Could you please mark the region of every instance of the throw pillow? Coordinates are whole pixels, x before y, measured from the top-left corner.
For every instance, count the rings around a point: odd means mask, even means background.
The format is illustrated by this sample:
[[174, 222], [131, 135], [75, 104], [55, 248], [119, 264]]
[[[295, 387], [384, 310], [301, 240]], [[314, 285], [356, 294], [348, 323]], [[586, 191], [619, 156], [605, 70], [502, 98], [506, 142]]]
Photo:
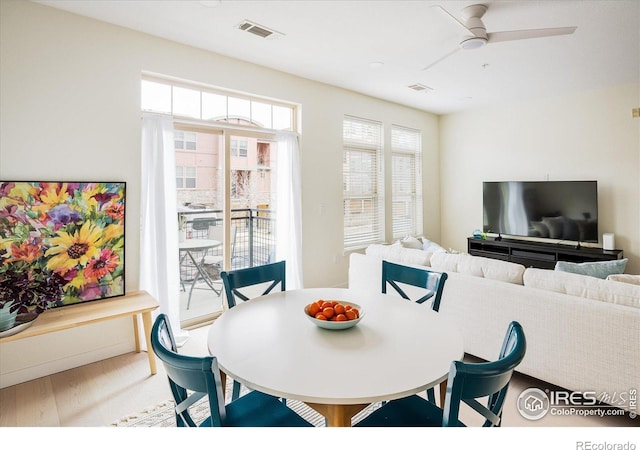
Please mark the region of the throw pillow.
[[628, 259], [624, 257], [624, 259], [596, 262], [574, 263], [562, 261], [558, 261], [555, 266], [555, 270], [590, 276], [598, 278], [605, 279], [610, 275], [624, 273], [624, 272]]
[[401, 240], [401, 245], [405, 248], [421, 249], [424, 247], [423, 246], [422, 242], [418, 239], [414, 237], [410, 236], [407, 236]]
[[422, 249], [433, 253], [444, 252], [447, 250], [438, 244], [423, 237], [422, 240], [423, 244], [422, 245]]

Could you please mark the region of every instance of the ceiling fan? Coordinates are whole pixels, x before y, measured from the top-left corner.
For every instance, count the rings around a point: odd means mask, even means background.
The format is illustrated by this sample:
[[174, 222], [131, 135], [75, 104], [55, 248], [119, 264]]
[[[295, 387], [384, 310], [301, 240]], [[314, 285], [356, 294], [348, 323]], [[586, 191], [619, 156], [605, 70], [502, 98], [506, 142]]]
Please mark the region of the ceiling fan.
[[459, 46], [422, 69], [427, 70], [434, 66], [443, 60], [460, 50], [470, 50], [479, 48], [485, 45], [500, 42], [545, 37], [572, 34], [577, 28], [576, 26], [568, 27], [548, 28], [494, 32], [488, 33], [482, 19], [489, 6], [482, 4], [475, 4], [463, 8], [461, 12], [462, 20], [459, 19], [438, 4], [433, 7], [437, 8], [463, 28], [466, 32], [459, 44]]

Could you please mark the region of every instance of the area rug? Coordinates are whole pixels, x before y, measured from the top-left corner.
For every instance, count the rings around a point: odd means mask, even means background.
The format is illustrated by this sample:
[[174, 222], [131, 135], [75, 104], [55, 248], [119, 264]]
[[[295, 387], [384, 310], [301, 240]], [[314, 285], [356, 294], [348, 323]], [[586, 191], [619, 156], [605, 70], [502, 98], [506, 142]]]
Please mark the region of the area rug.
[[[111, 426], [122, 427], [175, 427], [176, 423], [173, 400], [168, 400], [159, 404], [135, 414], [128, 415], [112, 423]], [[289, 407], [310, 423], [317, 427], [325, 427], [325, 418], [314, 410], [302, 402], [290, 399], [285, 402]], [[207, 398], [205, 397], [194, 404], [190, 410], [193, 418], [198, 423], [208, 416], [209, 412]], [[361, 420], [375, 410], [380, 407], [380, 403], [375, 403], [366, 408], [353, 417], [352, 421], [354, 424]], [[227, 386], [226, 398], [231, 399], [231, 394], [230, 387], [232, 383], [228, 381]], [[241, 390], [241, 395], [249, 391], [243, 386]]]

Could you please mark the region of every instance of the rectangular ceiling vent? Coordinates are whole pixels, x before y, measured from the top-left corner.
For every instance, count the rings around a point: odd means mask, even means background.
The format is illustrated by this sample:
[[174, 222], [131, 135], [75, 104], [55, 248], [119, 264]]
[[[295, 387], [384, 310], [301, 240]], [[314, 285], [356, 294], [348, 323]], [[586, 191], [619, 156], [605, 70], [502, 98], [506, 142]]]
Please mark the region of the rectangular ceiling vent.
[[408, 88], [418, 92], [427, 92], [434, 89], [419, 83], [414, 83], [416, 84], [409, 85]]
[[236, 26], [237, 28], [265, 39], [274, 39], [278, 37], [283, 36], [284, 34], [247, 20], [245, 20]]

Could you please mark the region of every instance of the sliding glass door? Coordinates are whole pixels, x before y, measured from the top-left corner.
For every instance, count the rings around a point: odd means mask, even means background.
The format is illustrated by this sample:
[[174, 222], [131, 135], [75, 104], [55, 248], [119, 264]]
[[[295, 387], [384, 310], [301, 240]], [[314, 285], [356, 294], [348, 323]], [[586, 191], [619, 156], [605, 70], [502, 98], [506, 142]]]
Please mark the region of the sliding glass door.
[[175, 136], [177, 212], [179, 218], [181, 295], [180, 300], [181, 321], [184, 328], [214, 318], [223, 310], [225, 303], [220, 271], [255, 266], [271, 262], [275, 254], [274, 223], [275, 217], [270, 208], [275, 194], [272, 170], [276, 161], [275, 142], [270, 141], [268, 134], [175, 124]]

